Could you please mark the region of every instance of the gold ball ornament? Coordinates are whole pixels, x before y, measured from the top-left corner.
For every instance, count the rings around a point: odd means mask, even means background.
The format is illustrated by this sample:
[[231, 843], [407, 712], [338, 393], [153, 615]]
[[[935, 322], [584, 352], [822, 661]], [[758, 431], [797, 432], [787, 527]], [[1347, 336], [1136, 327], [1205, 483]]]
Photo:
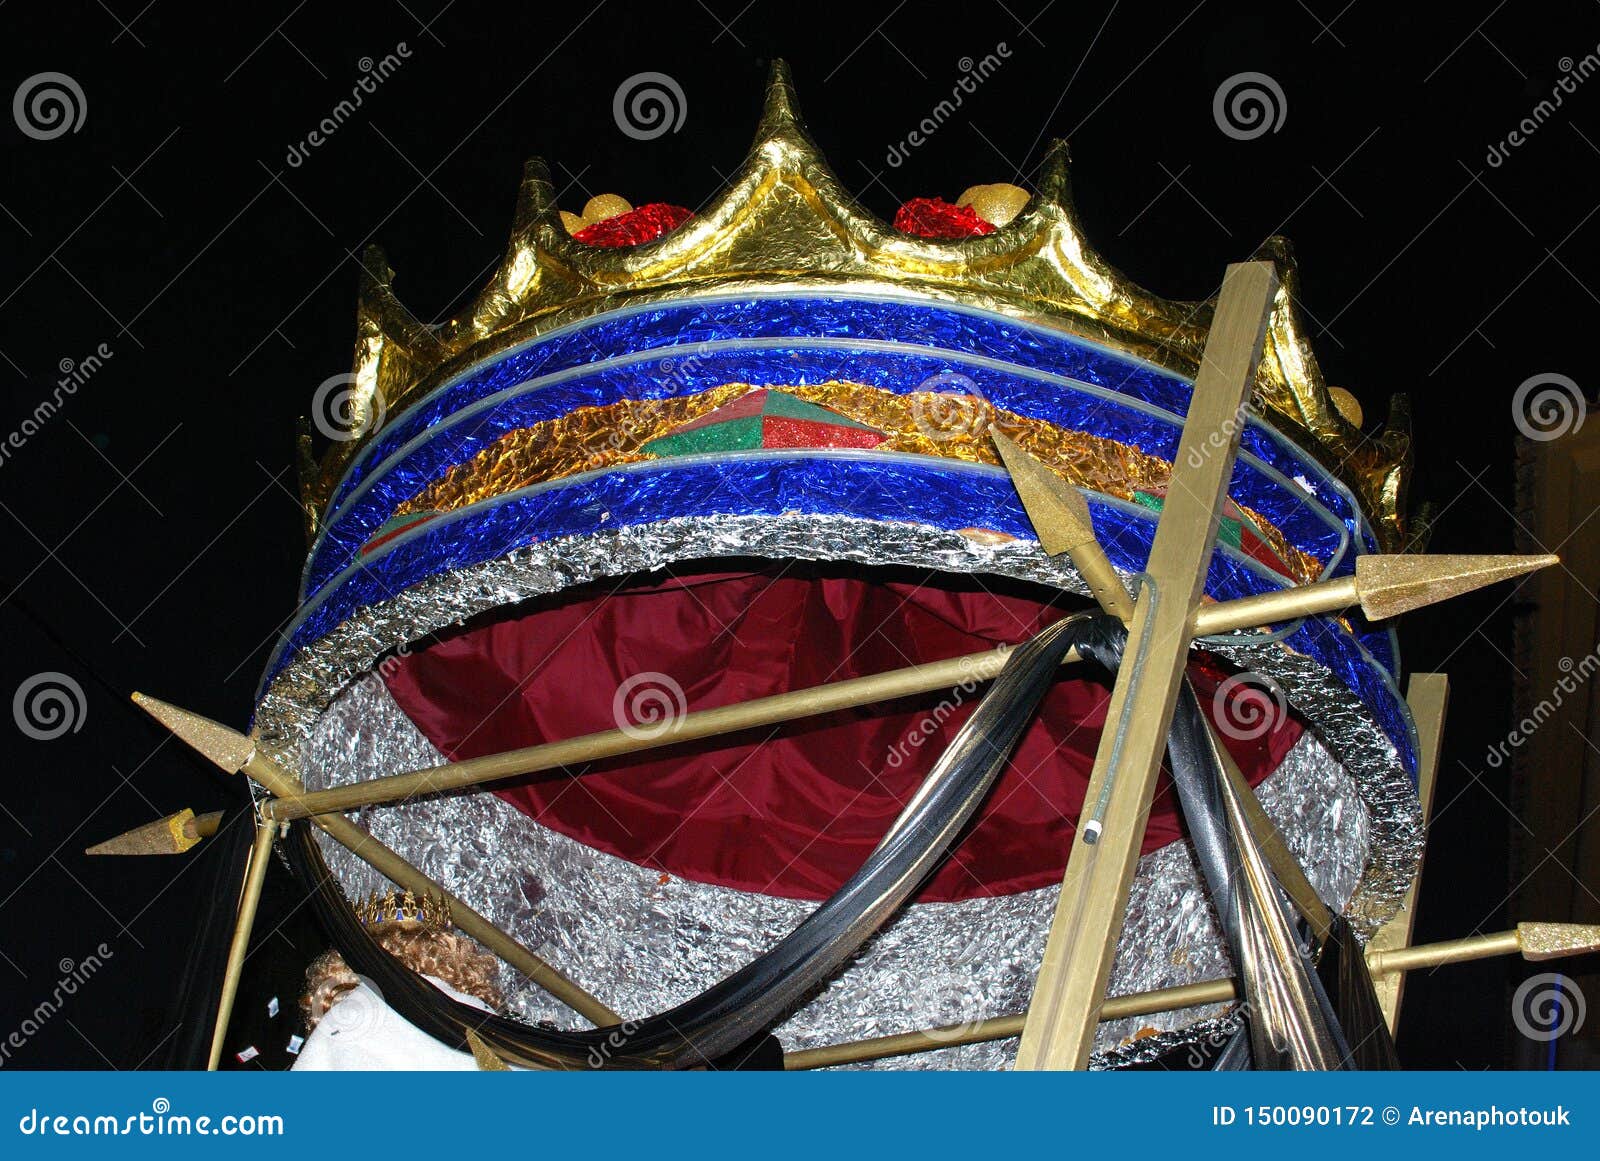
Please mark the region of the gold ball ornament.
[[582, 215], [585, 222], [590, 225], [630, 212], [634, 208], [627, 200], [616, 194], [604, 193], [590, 198], [585, 204]]
[[560, 217], [562, 224], [570, 235], [574, 235], [580, 232], [590, 224], [581, 216], [565, 211], [560, 211]]
[[994, 226], [1001, 227], [1008, 224], [1019, 215], [1032, 196], [1028, 191], [1015, 185], [1004, 183], [971, 186], [958, 197], [957, 205], [970, 206], [977, 215]]
[[1341, 387], [1331, 386], [1328, 389], [1334, 408], [1354, 427], [1362, 427], [1364, 414], [1360, 403], [1353, 393]]

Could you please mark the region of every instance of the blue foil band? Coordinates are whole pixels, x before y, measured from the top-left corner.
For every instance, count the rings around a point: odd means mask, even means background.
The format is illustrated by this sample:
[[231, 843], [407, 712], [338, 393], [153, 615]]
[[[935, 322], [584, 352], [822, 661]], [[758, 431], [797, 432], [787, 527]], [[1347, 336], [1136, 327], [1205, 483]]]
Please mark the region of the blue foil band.
[[1044, 327], [954, 305], [839, 295], [778, 294], [704, 298], [617, 311], [546, 334], [448, 382], [393, 420], [353, 462], [335, 495], [335, 505], [362, 481], [369, 469], [426, 428], [481, 399], [530, 380], [626, 353], [739, 339], [832, 338], [908, 343], [973, 355], [1072, 378], [1150, 403], [1180, 416], [1185, 414], [1191, 388], [1181, 377]]
[[[842, 379], [905, 395], [921, 388], [935, 375], [962, 374], [993, 405], [1068, 430], [1087, 431], [1170, 461], [1176, 455], [1182, 417], [1115, 394], [987, 360], [903, 347], [873, 348], [822, 341], [774, 345], [741, 340], [669, 360], [658, 351], [611, 361], [602, 368], [573, 370], [511, 389], [444, 418], [396, 451], [333, 511], [307, 562], [302, 594], [308, 596], [356, 559], [361, 547], [396, 510], [453, 467], [471, 459], [507, 433], [569, 414], [578, 408], [606, 406], [624, 399], [654, 399], [693, 395], [733, 381], [763, 386], [814, 385]], [[1245, 431], [1267, 455], [1242, 454], [1230, 485], [1231, 497], [1263, 514], [1297, 548], [1327, 563], [1363, 522], [1349, 493], [1279, 437], [1269, 437], [1252, 422]]]
[[[380, 602], [431, 576], [492, 560], [532, 543], [676, 517], [813, 513], [925, 525], [951, 531], [980, 526], [1032, 541], [1034, 533], [1008, 476], [999, 469], [919, 456], [835, 451], [786, 451], [674, 459], [585, 474], [531, 488], [444, 515], [394, 539], [342, 573], [301, 610], [274, 654], [261, 684], [263, 692], [287, 666], [295, 651], [326, 635], [362, 607]], [[1416, 769], [1411, 737], [1395, 690], [1369, 649], [1386, 635], [1360, 626], [1352, 634], [1325, 617], [1307, 621], [1290, 639], [1295, 648], [1330, 668], [1364, 701], [1396, 747], [1409, 771]], [[1142, 571], [1148, 556], [1156, 519], [1139, 506], [1101, 498], [1090, 502], [1097, 533], [1113, 562], [1128, 572]], [[1218, 549], [1209, 566], [1206, 592], [1221, 601], [1281, 587], [1282, 579], [1232, 550]]]

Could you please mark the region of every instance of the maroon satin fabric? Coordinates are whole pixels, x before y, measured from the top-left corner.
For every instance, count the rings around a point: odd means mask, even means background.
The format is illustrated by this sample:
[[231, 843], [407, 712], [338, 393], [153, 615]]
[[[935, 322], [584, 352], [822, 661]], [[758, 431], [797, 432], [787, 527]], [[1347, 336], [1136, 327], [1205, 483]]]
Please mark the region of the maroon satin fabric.
[[[636, 682], [632, 698], [617, 703], [618, 687], [640, 674], [662, 674], [682, 689], [684, 707], [696, 710], [1022, 641], [1063, 613], [1037, 600], [945, 576], [921, 585], [796, 570], [703, 574], [535, 604], [523, 615], [466, 628], [387, 667], [388, 687], [403, 709], [444, 754], [458, 760], [617, 727], [619, 711], [631, 724], [665, 681]], [[495, 793], [541, 823], [603, 851], [674, 876], [786, 897], [825, 899], [862, 863], [983, 694], [980, 688], [927, 695], [502, 783]], [[924, 902], [1020, 892], [1060, 881], [1104, 721], [1110, 679], [1081, 666], [1064, 671], [959, 848], [917, 896]], [[1252, 784], [1270, 774], [1301, 732], [1288, 716], [1261, 738], [1229, 740], [1228, 747]], [[1165, 775], [1143, 840], [1146, 852], [1178, 838], [1181, 826]], [[1193, 673], [1207, 712], [1222, 672], [1201, 664]]]

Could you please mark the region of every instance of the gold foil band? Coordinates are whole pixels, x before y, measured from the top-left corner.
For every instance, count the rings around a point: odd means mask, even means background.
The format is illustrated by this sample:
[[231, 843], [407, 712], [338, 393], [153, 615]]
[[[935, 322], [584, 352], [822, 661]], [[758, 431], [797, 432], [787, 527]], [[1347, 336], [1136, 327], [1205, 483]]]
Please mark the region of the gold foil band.
[[[992, 423], [1070, 482], [1087, 489], [1127, 500], [1137, 491], [1160, 491], [1171, 478], [1171, 463], [1117, 441], [999, 410], [978, 397], [922, 392], [901, 394], [853, 382], [835, 381], [814, 385], [773, 388], [878, 430], [887, 437], [877, 450], [927, 455], [995, 465], [1000, 463], [987, 433]], [[656, 458], [640, 449], [647, 443], [707, 415], [757, 388], [745, 383], [730, 383], [693, 395], [668, 399], [624, 400], [605, 406], [580, 408], [567, 415], [509, 432], [467, 461], [457, 465], [395, 511], [394, 516], [458, 509], [533, 485], [581, 473]], [[1281, 532], [1257, 512], [1240, 506], [1296, 580], [1304, 583], [1320, 576], [1321, 562], [1291, 545]]]

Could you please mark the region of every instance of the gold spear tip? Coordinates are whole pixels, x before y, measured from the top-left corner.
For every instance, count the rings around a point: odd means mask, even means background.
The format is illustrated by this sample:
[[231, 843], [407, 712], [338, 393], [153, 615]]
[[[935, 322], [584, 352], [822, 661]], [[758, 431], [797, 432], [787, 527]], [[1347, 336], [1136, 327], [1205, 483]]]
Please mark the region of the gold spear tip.
[[1384, 619], [1559, 563], [1559, 557], [1552, 554], [1530, 555], [1499, 554], [1487, 555], [1439, 555], [1371, 554], [1356, 558], [1356, 583], [1363, 612], [1371, 619]]
[[464, 1029], [465, 1037], [475, 1062], [480, 1071], [510, 1071], [510, 1067], [479, 1035], [474, 1029], [468, 1027]]
[[85, 849], [85, 855], [167, 855], [184, 853], [200, 843], [203, 838], [215, 833], [221, 812], [196, 816], [192, 809], [186, 808], [164, 818], [140, 826]]
[[1600, 951], [1600, 925], [1546, 922], [1522, 922], [1516, 926], [1523, 958], [1532, 961], [1539, 961]]
[[213, 720], [141, 693], [134, 692], [131, 699], [170, 730], [181, 740], [229, 773], [238, 772], [250, 758], [254, 745], [247, 736]]
[[989, 433], [1010, 476], [1042, 548], [1050, 557], [1067, 553], [1095, 540], [1092, 521], [1087, 503], [1077, 488], [1070, 485], [1041, 461], [991, 425]]

